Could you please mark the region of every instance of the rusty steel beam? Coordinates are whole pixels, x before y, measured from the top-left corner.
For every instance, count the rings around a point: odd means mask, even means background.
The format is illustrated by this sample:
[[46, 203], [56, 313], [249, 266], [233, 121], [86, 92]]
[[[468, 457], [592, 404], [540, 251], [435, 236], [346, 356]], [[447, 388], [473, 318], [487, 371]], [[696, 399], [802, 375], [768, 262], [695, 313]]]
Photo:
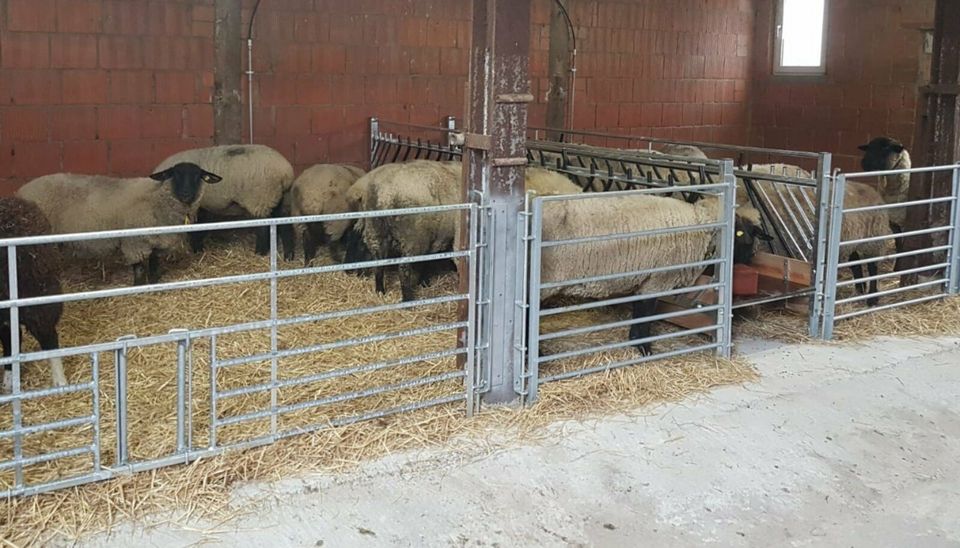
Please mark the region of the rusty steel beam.
[[[913, 157], [915, 166], [928, 166], [960, 163], [960, 65], [960, 2], [953, 0], [938, 0], [935, 15], [934, 47], [930, 84], [921, 88], [917, 128]], [[951, 193], [951, 177], [949, 173], [932, 176], [915, 177], [911, 185], [909, 199], [914, 200], [947, 196]], [[933, 225], [947, 225], [948, 208], [942, 205], [931, 207], [913, 207], [908, 209], [905, 231], [913, 231]], [[932, 254], [909, 257], [899, 262], [899, 269], [906, 270], [933, 264], [936, 259]], [[930, 235], [905, 239], [904, 250], [912, 251], [928, 247], [932, 244]], [[916, 284], [916, 274], [905, 275], [902, 284]]]
[[483, 399], [484, 403], [508, 403], [519, 399], [514, 387], [516, 353], [514, 349], [515, 319], [518, 254], [518, 214], [523, 210], [526, 155], [527, 104], [533, 99], [529, 88], [530, 0], [473, 0], [473, 28], [467, 104], [464, 162], [464, 192], [467, 199], [484, 196], [484, 207], [481, 212], [487, 231], [481, 257], [488, 274], [481, 281], [485, 298], [482, 331], [489, 346], [481, 362], [491, 371]]
[[242, 139], [242, 122], [243, 116], [240, 86], [242, 69], [241, 8], [243, 3], [239, 0], [216, 0], [215, 5], [214, 47], [215, 53], [213, 106], [214, 114], [214, 142], [219, 145], [240, 143]]
[[[547, 92], [547, 110], [545, 124], [547, 128], [568, 128], [568, 122], [566, 114], [569, 97], [569, 86], [571, 82], [571, 57], [572, 37], [562, 8], [570, 9], [570, 0], [556, 0], [553, 5], [550, 23], [549, 60], [549, 88]], [[547, 138], [559, 140], [559, 135], [553, 134]]]

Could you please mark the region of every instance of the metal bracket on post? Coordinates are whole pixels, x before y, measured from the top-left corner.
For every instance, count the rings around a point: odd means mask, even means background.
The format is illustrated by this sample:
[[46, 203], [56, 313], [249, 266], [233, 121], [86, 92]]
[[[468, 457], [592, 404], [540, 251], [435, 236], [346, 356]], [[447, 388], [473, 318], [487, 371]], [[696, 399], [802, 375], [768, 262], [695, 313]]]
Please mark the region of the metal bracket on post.
[[171, 334], [182, 334], [184, 338], [177, 341], [177, 368], [176, 373], [177, 409], [176, 426], [177, 454], [183, 453], [187, 450], [186, 435], [186, 415], [189, 411], [187, 407], [187, 383], [190, 382], [187, 378], [187, 352], [190, 341], [187, 329], [173, 329], [168, 332]]
[[719, 317], [718, 346], [718, 353], [721, 357], [729, 359], [732, 353], [733, 291], [733, 254], [735, 223], [735, 212], [736, 204], [735, 199], [736, 179], [732, 160], [722, 160], [721, 165], [721, 183], [727, 186], [722, 190], [723, 206], [723, 220], [721, 254], [722, 262], [717, 269], [718, 275], [718, 303], [720, 307], [717, 312]]
[[[115, 462], [118, 467], [127, 465], [129, 457], [128, 451], [127, 380], [127, 345], [124, 344], [115, 351], [115, 381], [116, 413], [116, 455]], [[118, 343], [137, 339], [135, 335], [127, 335], [117, 338]]]
[[949, 293], [954, 295], [960, 293], [960, 164], [956, 164], [952, 172], [952, 190], [951, 215], [952, 229], [950, 233], [951, 242], [950, 277], [950, 285], [948, 289]]
[[821, 153], [818, 158], [816, 199], [817, 203], [816, 217], [817, 226], [813, 241], [815, 247], [813, 251], [814, 260], [813, 269], [814, 290], [810, 304], [808, 332], [812, 338], [820, 335], [824, 305], [825, 291], [824, 287], [826, 270], [829, 235], [830, 204], [831, 188], [829, 183], [832, 166], [832, 155], [828, 153]]
[[828, 259], [824, 274], [824, 289], [823, 320], [821, 328], [821, 338], [829, 341], [833, 336], [834, 320], [836, 309], [836, 302], [837, 284], [842, 222], [843, 222], [844, 195], [846, 184], [846, 176], [841, 174], [832, 180], [828, 246]]
[[370, 158], [368, 164], [369, 171], [375, 168], [374, 163], [377, 150], [378, 137], [380, 132], [379, 127], [379, 119], [376, 117], [371, 117], [369, 121], [369, 128], [370, 132], [369, 141], [369, 146]]

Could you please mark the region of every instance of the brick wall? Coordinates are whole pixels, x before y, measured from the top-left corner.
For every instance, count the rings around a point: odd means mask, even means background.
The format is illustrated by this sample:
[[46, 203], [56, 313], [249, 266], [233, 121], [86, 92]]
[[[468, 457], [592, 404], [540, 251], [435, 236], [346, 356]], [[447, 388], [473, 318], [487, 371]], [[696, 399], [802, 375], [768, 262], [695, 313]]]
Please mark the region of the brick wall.
[[857, 146], [876, 136], [891, 135], [911, 145], [914, 137], [918, 82], [928, 81], [930, 57], [923, 53], [921, 27], [932, 25], [934, 0], [831, 0], [827, 44], [827, 75], [822, 77], [772, 77], [772, 31], [775, 20], [771, 2], [759, 1], [756, 32], [751, 141], [757, 146], [833, 152], [838, 166], [848, 170], [857, 169], [859, 154]]
[[[0, 0], [0, 192], [8, 192], [32, 177], [58, 171], [143, 175], [173, 151], [212, 143], [213, 0]], [[470, 0], [267, 0], [262, 3], [255, 26], [254, 140], [278, 148], [299, 168], [320, 161], [364, 161], [368, 117], [437, 125], [445, 115], [463, 116], [470, 31]], [[746, 139], [750, 38], [754, 23], [750, 0], [577, 0], [573, 14], [580, 41], [576, 126], [582, 129], [619, 129], [646, 134], [737, 142]], [[531, 122], [544, 123], [550, 0], [534, 0], [531, 70], [533, 91], [539, 101], [531, 107]], [[244, 34], [252, 0], [245, 0]]]

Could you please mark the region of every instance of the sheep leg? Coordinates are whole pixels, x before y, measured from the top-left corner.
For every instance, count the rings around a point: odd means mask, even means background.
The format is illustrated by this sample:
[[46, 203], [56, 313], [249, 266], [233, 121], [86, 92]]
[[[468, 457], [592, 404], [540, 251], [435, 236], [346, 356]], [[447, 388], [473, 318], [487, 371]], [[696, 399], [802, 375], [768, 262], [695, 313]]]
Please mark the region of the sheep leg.
[[159, 266], [160, 261], [159, 256], [156, 250], [153, 250], [148, 259], [148, 266], [147, 279], [150, 284], [154, 284], [158, 282], [160, 277]]
[[[632, 306], [632, 319], [635, 320], [652, 316], [655, 312], [657, 299], [645, 299], [643, 300], [635, 301]], [[651, 322], [642, 322], [631, 325], [629, 340], [638, 340], [650, 337], [651, 331]], [[652, 353], [650, 342], [640, 343], [634, 346], [642, 355], [651, 355]]]
[[385, 271], [383, 267], [379, 267], [374, 269], [375, 277], [375, 288], [377, 292], [381, 295], [385, 293], [385, 284], [384, 279]]
[[[0, 340], [2, 340], [3, 356], [8, 358], [11, 354], [11, 335], [9, 321], [9, 313], [5, 313], [4, 320], [0, 325]], [[6, 364], [3, 371], [2, 388], [2, 392], [5, 394], [12, 392], [12, 364]]]
[[[895, 246], [895, 250], [897, 254], [904, 252], [904, 243], [903, 238], [895, 238], [894, 241]], [[902, 228], [899, 224], [895, 223], [890, 223], [891, 230], [895, 235], [899, 235], [903, 232]], [[896, 258], [894, 265], [894, 271], [900, 271], [900, 258]]]
[[[293, 224], [281, 224], [277, 226], [277, 233], [283, 252], [283, 258], [288, 261], [294, 260], [295, 251], [295, 237]], [[289, 216], [285, 210], [282, 201], [271, 211], [271, 218], [284, 218]]]
[[411, 264], [403, 264], [399, 266], [399, 273], [402, 297], [402, 302], [409, 302], [415, 300], [416, 297], [415, 290], [420, 278], [417, 268]]
[[[55, 326], [46, 326], [33, 330], [31, 334], [36, 338], [42, 350], [47, 351], [59, 349], [59, 344], [58, 335]], [[65, 375], [62, 360], [58, 357], [49, 360], [53, 382], [54, 386], [60, 387], [68, 385]]]
[[[872, 262], [867, 264], [868, 273], [870, 277], [878, 275], [878, 262]], [[869, 281], [869, 290], [870, 294], [876, 294], [878, 290], [878, 281], [876, 279]], [[867, 306], [872, 307], [877, 306], [879, 302], [879, 297], [874, 296], [866, 300]]]
[[317, 249], [317, 242], [313, 233], [313, 224], [305, 226], [307, 227], [303, 232], [303, 243], [304, 263], [304, 267], [309, 266], [310, 262], [315, 258]]
[[[189, 232], [189, 236], [191, 251], [195, 253], [202, 253], [204, 250], [204, 241], [208, 233], [207, 231]], [[199, 210], [197, 213], [197, 217], [196, 224], [207, 222], [208, 218], [204, 210]]]
[[[860, 264], [849, 266], [855, 280], [858, 280], [864, 277], [862, 265]], [[863, 282], [856, 282], [856, 289], [858, 294], [862, 295], [866, 293], [866, 284]], [[857, 261], [861, 259], [860, 255], [855, 251], [850, 253], [849, 258], [852, 261]]]
[[257, 255], [264, 256], [269, 254], [270, 250], [270, 232], [269, 227], [259, 227], [255, 229], [256, 237], [255, 251]]

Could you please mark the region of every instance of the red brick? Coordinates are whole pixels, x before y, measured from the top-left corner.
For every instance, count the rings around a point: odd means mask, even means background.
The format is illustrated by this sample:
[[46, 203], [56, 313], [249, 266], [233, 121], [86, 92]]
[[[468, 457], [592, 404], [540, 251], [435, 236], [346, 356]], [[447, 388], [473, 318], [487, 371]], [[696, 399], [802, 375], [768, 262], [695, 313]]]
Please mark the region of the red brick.
[[[273, 105], [290, 105], [296, 103], [296, 77], [288, 75], [262, 75], [258, 80], [260, 96], [258, 104], [266, 106]], [[358, 92], [362, 97], [362, 89]]]
[[101, 104], [107, 102], [108, 76], [107, 71], [91, 70], [68, 70], [63, 72], [63, 104]]
[[340, 131], [344, 125], [344, 112], [341, 107], [333, 106], [316, 108], [312, 112], [312, 120], [311, 125], [312, 133], [317, 134], [325, 134]]
[[620, 109], [618, 104], [602, 104], [597, 105], [596, 114], [596, 123], [598, 127], [605, 128], [615, 128], [619, 127], [619, 117]]
[[324, 77], [306, 76], [298, 79], [296, 92], [297, 104], [306, 105], [322, 105], [330, 102], [330, 84], [328, 79]]
[[329, 44], [313, 46], [312, 51], [312, 71], [327, 74], [344, 74], [346, 70], [346, 50], [342, 45]]
[[206, 104], [190, 105], [185, 107], [184, 133], [187, 137], [203, 138], [212, 138], [214, 131], [214, 118], [212, 105]]
[[720, 104], [713, 103], [702, 105], [703, 109], [703, 125], [720, 125], [721, 123], [722, 109]]
[[280, 48], [276, 48], [276, 56], [273, 61], [274, 70], [279, 73], [310, 73], [311, 67], [313, 49], [310, 45], [294, 44], [288, 44]]
[[192, 7], [192, 15], [193, 21], [212, 22], [215, 20], [215, 11], [213, 6], [207, 5], [197, 5]]
[[683, 104], [682, 124], [686, 126], [699, 125], [702, 123], [703, 105], [694, 103]]
[[147, 3], [142, 1], [118, 0], [104, 0], [102, 8], [103, 32], [110, 35], [125, 35], [142, 36], [148, 32], [148, 16]]
[[154, 152], [152, 144], [148, 141], [115, 141], [110, 143], [110, 173], [120, 176], [139, 177], [149, 175], [160, 160]]
[[683, 105], [680, 103], [668, 103], [663, 105], [662, 120], [662, 125], [669, 127], [675, 127], [683, 125]]
[[187, 104], [192, 103], [196, 100], [197, 78], [195, 73], [191, 72], [176, 72], [165, 71], [156, 73], [155, 80], [156, 91], [155, 89], [157, 103]]
[[278, 135], [285, 136], [300, 136], [309, 135], [311, 131], [311, 114], [309, 109], [305, 107], [278, 107], [276, 110], [276, 130]]
[[13, 148], [12, 169], [13, 174], [19, 177], [32, 178], [61, 171], [61, 143], [37, 143], [16, 143]]
[[101, 67], [111, 69], [135, 69], [143, 66], [144, 54], [140, 38], [136, 37], [108, 36], [99, 36], [99, 58]]
[[43, 70], [6, 70], [0, 78], [0, 99], [4, 104], [21, 105], [56, 104], [61, 103], [61, 74], [55, 71]]
[[102, 5], [101, 0], [57, 0], [57, 29], [62, 32], [97, 33], [101, 31], [102, 13]]
[[663, 122], [663, 105], [658, 103], [642, 104], [641, 117], [641, 125], [652, 127], [660, 126]]
[[166, 138], [181, 137], [183, 132], [183, 111], [181, 107], [177, 106], [156, 106], [141, 108], [140, 118], [142, 136], [148, 138]]
[[50, 41], [47, 34], [17, 33], [4, 32], [0, 37], [0, 53], [2, 53], [2, 68], [29, 68], [33, 69], [50, 67]]
[[95, 107], [90, 106], [70, 106], [66, 107], [58, 107], [52, 110], [51, 138], [56, 141], [93, 140], [97, 138], [97, 119]]
[[376, 74], [379, 66], [380, 52], [379, 48], [363, 47], [351, 47], [346, 50], [346, 73], [354, 75]]
[[106, 141], [78, 141], [76, 142], [68, 142], [63, 144], [63, 171], [72, 173], [93, 174], [104, 174], [109, 172], [108, 151], [108, 145]]
[[184, 70], [190, 68], [190, 46], [183, 38], [173, 39], [166, 37], [148, 37], [144, 39], [143, 52], [145, 66], [157, 70], [165, 70], [169, 69]]
[[8, 108], [3, 110], [0, 116], [0, 139], [10, 142], [35, 141], [47, 141], [49, 136], [49, 115], [47, 109], [35, 108], [24, 108]]
[[201, 37], [212, 38], [214, 35], [214, 22], [198, 21], [194, 21], [191, 27], [193, 37]]
[[132, 106], [101, 106], [98, 110], [98, 131], [101, 139], [130, 139], [140, 137], [141, 117], [140, 107]]
[[133, 103], [138, 104], [154, 102], [154, 74], [150, 72], [134, 71], [115, 71], [110, 72], [109, 103], [122, 104]]
[[54, 0], [7, 0], [7, 26], [10, 31], [56, 31], [56, 6]]
[[398, 93], [397, 78], [390, 76], [366, 76], [364, 83], [364, 99], [367, 104], [386, 104], [398, 102]]
[[295, 156], [290, 160], [299, 165], [308, 166], [329, 161], [329, 141], [327, 137], [315, 136], [307, 136], [305, 137], [297, 138], [295, 142]]
[[410, 57], [410, 74], [414, 74], [435, 75], [440, 74], [440, 50], [435, 48], [419, 48], [411, 52]]
[[255, 135], [259, 137], [270, 137], [276, 135], [276, 119], [274, 107], [254, 107], [254, 127]]
[[50, 36], [50, 48], [51, 66], [55, 68], [96, 68], [98, 63], [98, 49], [97, 38], [92, 35], [64, 34], [55, 34]]

